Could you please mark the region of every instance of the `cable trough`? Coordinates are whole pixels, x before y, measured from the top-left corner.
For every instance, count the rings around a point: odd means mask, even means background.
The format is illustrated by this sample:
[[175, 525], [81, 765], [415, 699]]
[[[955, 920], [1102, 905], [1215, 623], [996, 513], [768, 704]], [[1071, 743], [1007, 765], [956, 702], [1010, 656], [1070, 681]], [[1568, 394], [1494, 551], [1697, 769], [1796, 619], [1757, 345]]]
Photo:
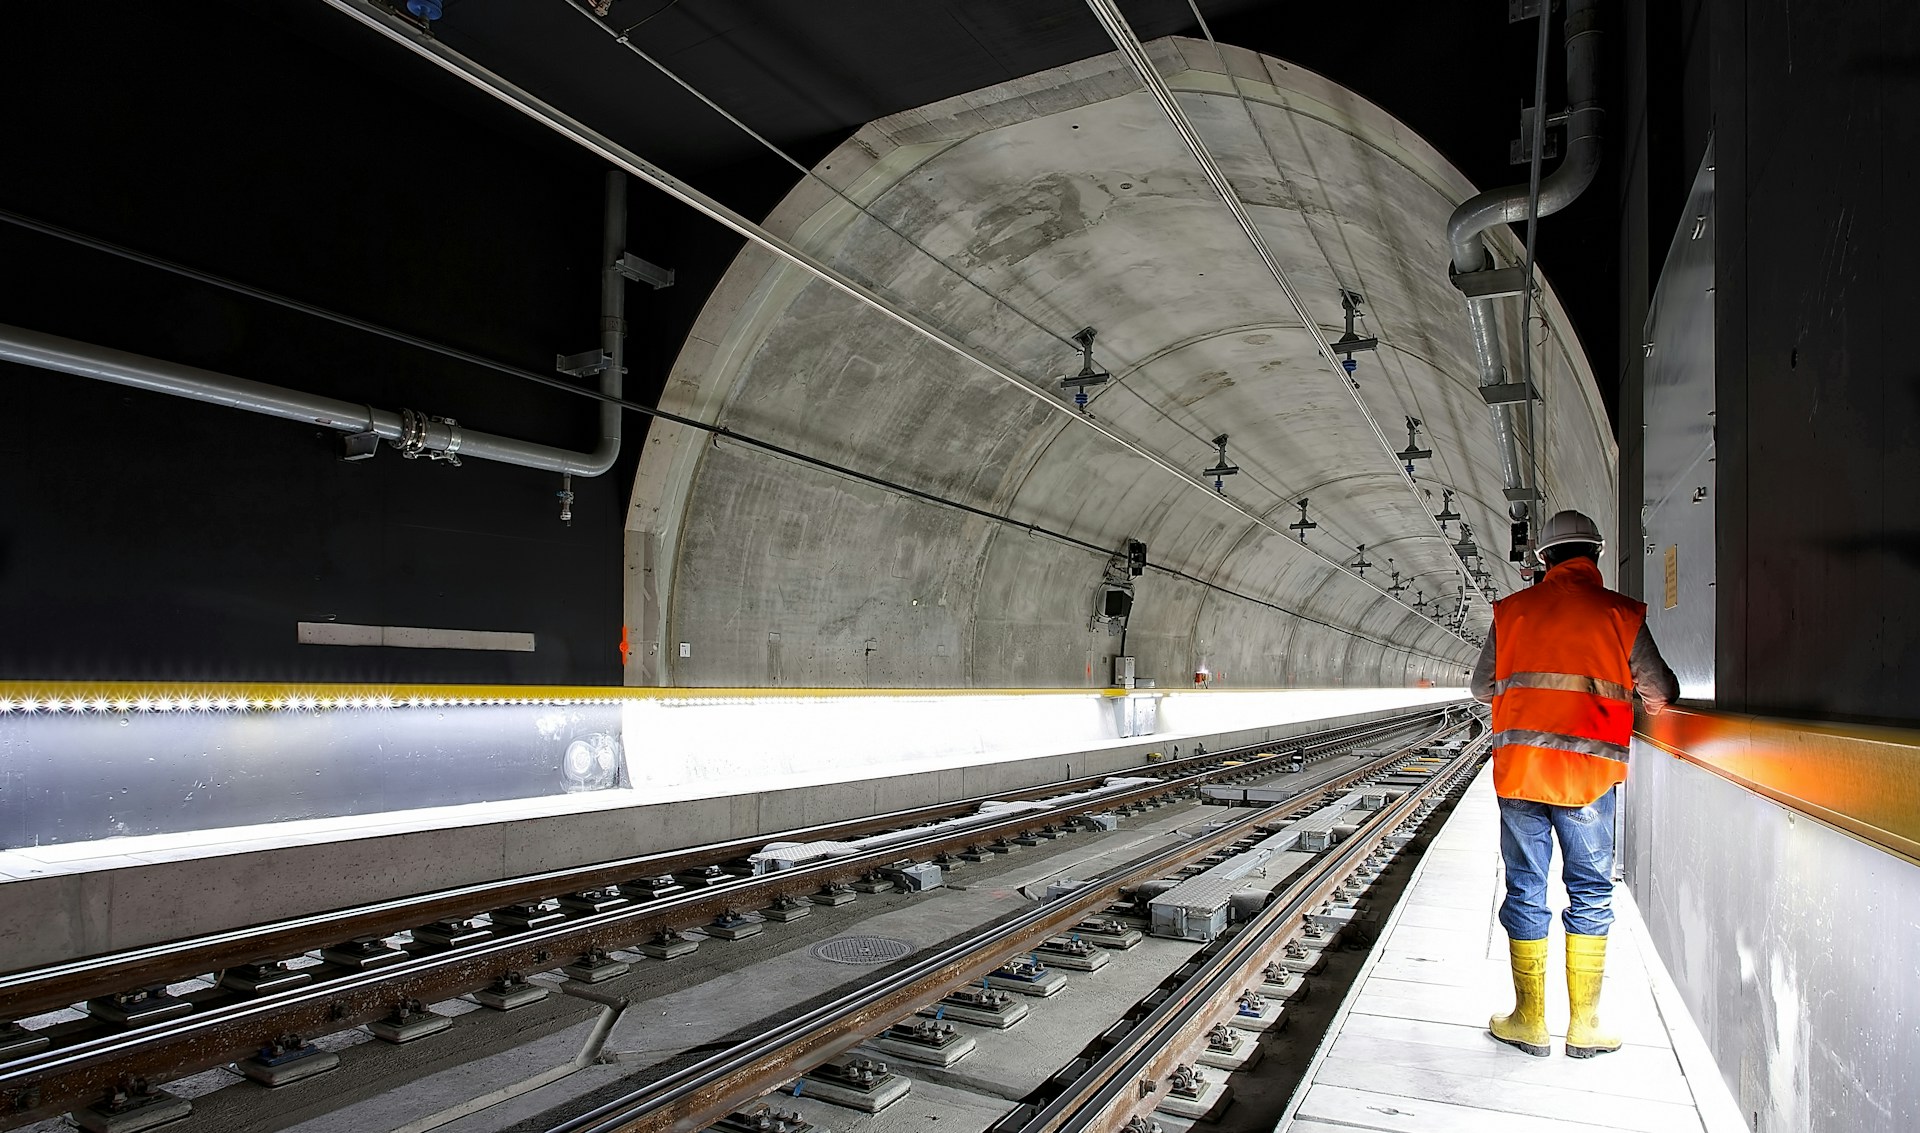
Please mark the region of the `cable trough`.
[[[86, 1017], [37, 1029], [0, 1025], [0, 1129], [88, 1106], [136, 1107], [167, 1096], [152, 1086], [251, 1055], [269, 1071], [313, 1053], [312, 1038], [364, 1025], [398, 1041], [445, 1021], [422, 1006], [468, 994], [499, 1007], [546, 994], [523, 975], [563, 968], [591, 973], [612, 951], [630, 947], [672, 956], [684, 930], [703, 925], [714, 936], [748, 910], [773, 910], [863, 878], [904, 879], [901, 871], [1039, 831], [1088, 822], [1094, 813], [1127, 813], [1215, 783], [1272, 771], [1272, 762], [1236, 766], [1230, 761], [1293, 748], [1304, 765], [1410, 727], [1436, 727], [1453, 717], [1443, 708], [1137, 768], [1131, 777], [1087, 777], [1028, 790], [664, 854], [645, 855], [287, 920], [0, 976], [0, 1020], [20, 1019], [82, 1003]], [[205, 976], [215, 985], [174, 997], [166, 986]], [[948, 961], [967, 971], [976, 965], [957, 955]], [[797, 844], [817, 853], [780, 856]]]

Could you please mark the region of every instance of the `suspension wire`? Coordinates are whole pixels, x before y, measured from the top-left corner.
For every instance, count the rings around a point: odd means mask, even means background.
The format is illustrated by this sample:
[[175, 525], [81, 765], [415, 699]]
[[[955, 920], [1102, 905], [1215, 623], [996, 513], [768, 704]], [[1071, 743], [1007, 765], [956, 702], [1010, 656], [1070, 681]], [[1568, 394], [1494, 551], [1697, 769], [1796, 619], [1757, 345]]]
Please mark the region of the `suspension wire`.
[[[896, 228], [827, 179], [817, 174], [637, 45], [626, 34], [600, 18], [581, 0], [567, 0], [569, 6], [643, 61], [797, 171], [820, 184], [864, 216], [883, 227], [989, 299], [1056, 340], [1078, 350], [1078, 343], [1041, 323], [1010, 300], [998, 294]], [[1196, 441], [1207, 442], [1205, 435], [1179, 423], [1124, 382], [1116, 379], [1114, 383]], [[1293, 506], [1297, 494], [1252, 480], [1278, 502], [1272, 510]], [[1302, 544], [1306, 551], [1348, 577], [1355, 577], [1341, 560]], [[1236, 509], [1273, 534], [1282, 534], [1264, 519], [1236, 505]], [[1410, 606], [1360, 577], [1360, 581], [1381, 596], [1413, 612]], [[1369, 413], [1365, 416], [1384, 446], [1387, 442]], [[1306, 328], [1318, 341], [1325, 342], [1319, 328], [1309, 323]], [[1283, 537], [1282, 541], [1291, 544], [1293, 540]]]
[[[1296, 187], [1288, 176], [1266, 133], [1260, 127], [1252, 106], [1239, 77], [1226, 62], [1223, 49], [1214, 36], [1196, 0], [1188, 0], [1188, 6], [1205, 38], [1212, 48], [1256, 137], [1260, 140], [1269, 160], [1282, 184], [1296, 200], [1302, 199]], [[1416, 496], [1416, 503], [1421, 513], [1434, 527], [1434, 537], [1439, 538], [1443, 546], [1442, 561], [1451, 564], [1457, 561], [1450, 540], [1426, 512], [1424, 502]], [[1340, 274], [1321, 238], [1303, 212], [1302, 220], [1330, 273], [1337, 282]], [[1356, 404], [1391, 458], [1392, 450], [1364, 401], [1351, 384], [1348, 389]], [[1455, 573], [1468, 583], [1472, 583], [1464, 563], [1460, 562]], [[1344, 384], [1349, 384], [1344, 372], [1335, 366], [1336, 377]], [[1283, 108], [1292, 121], [1292, 110], [1283, 101]], [[1353, 264], [1356, 278], [1359, 274], [1357, 263]], [[1307, 152], [1302, 136], [1302, 153]], [[1331, 363], [1331, 353], [1324, 355]], [[1399, 470], [1396, 466], [1394, 475], [1399, 476]], [[1263, 257], [1267, 254], [1264, 249], [1260, 249]], [[1325, 343], [1316, 334], [1316, 340]]]
[[667, 79], [808, 179], [812, 180], [980, 293], [1038, 330], [1076, 352], [1080, 346], [1074, 339], [1051, 328], [935, 253], [855, 199], [845, 191], [797, 159], [633, 42], [629, 35], [634, 28], [619, 30], [599, 16], [582, 0], [567, 0], [569, 6]]
[[[1422, 418], [1431, 420], [1422, 405], [1409, 372], [1406, 359], [1409, 353], [1405, 348], [1383, 341], [1381, 352], [1383, 356], [1391, 349], [1393, 365], [1397, 370], [1408, 401]], [[1441, 474], [1430, 478], [1434, 484], [1453, 490], [1461, 499], [1478, 499], [1465, 490], [1463, 481], [1454, 476], [1447, 451], [1437, 449], [1434, 459], [1441, 468]], [[1299, 122], [1300, 116], [1283, 95], [1279, 103], [1316, 178], [1318, 172]], [[1343, 227], [1336, 225], [1335, 229], [1347, 260], [1355, 276], [1362, 284], [1362, 290], [1366, 290], [1365, 277]], [[1426, 359], [1420, 359], [1436, 371], [1440, 370], [1439, 363]], [[1330, 213], [1333, 208], [1322, 184], [1322, 195]], [[1503, 514], [1502, 507], [1488, 508], [1497, 518]], [[1517, 566], [1509, 562], [1503, 565], [1517, 572]], [[1373, 315], [1362, 315], [1361, 319], [1373, 319]], [[1337, 272], [1329, 261], [1330, 271]]]
[[[0, 221], [237, 294], [576, 395], [651, 418], [703, 432], [785, 459], [928, 503], [957, 510], [1035, 535], [1040, 535], [1111, 559], [1116, 551], [1070, 534], [868, 473], [721, 425], [695, 419], [596, 389], [577, 386], [561, 378], [517, 367], [172, 261], [1, 209]], [[1253, 596], [1169, 565], [1148, 561], [1148, 568], [1399, 653], [1453, 665], [1454, 660], [1403, 646]]]
[[[1297, 187], [1288, 176], [1266, 132], [1261, 129], [1239, 78], [1226, 63], [1223, 50], [1215, 38], [1196, 0], [1188, 0], [1190, 10], [1205, 38], [1213, 48], [1222, 70], [1230, 82], [1255, 135], [1259, 140], [1283, 186], [1297, 201], [1301, 198]], [[1303, 208], [1301, 219], [1337, 286], [1340, 274], [1320, 234], [1310, 221]], [[1296, 135], [1300, 138], [1302, 153], [1312, 159], [1295, 122]], [[1351, 262], [1356, 280], [1362, 278], [1357, 262]], [[1287, 107], [1289, 121], [1293, 120], [1291, 108]], [[1344, 232], [1335, 226], [1344, 241]], [[1348, 251], [1350, 261], [1354, 260], [1349, 246]], [[1330, 200], [1328, 206], [1330, 215], [1332, 211]]]
[[[1390, 463], [1397, 461], [1395, 450], [1336, 358], [1334, 349], [1310, 312], [1213, 154], [1179, 105], [1176, 97], [1113, 0], [1087, 0], [1088, 7], [1124, 57], [1130, 62], [1150, 96], [1161, 106], [1172, 126], [1195, 159], [1288, 302], [1305, 325], [1319, 355], [1350, 397]], [[1411, 493], [1421, 516], [1432, 522], [1418, 484], [1401, 476], [1395, 463], [1395, 475]], [[1434, 522], [1432, 536], [1451, 549], [1450, 540]], [[1464, 582], [1472, 582], [1462, 562], [1459, 571]]]
[[48, 236], [247, 297], [496, 372], [589, 395], [593, 392], [533, 371], [299, 300], [17, 213], [0, 208], [0, 221]]
[[[660, 74], [799, 173], [820, 186], [985, 297], [1049, 337], [1076, 351], [1080, 348], [1077, 340], [1046, 325], [1011, 299], [995, 291], [909, 235], [746, 123], [630, 39], [630, 34], [636, 26], [618, 30], [582, 0], [567, 0], [568, 5]], [[1123, 390], [1152, 412], [1202, 445], [1211, 445], [1211, 431], [1184, 424], [1129, 385], [1119, 371], [1140, 370], [1148, 363], [1128, 361], [1109, 350], [1110, 367], [1114, 372], [1111, 388]], [[1291, 506], [1297, 495], [1269, 471], [1265, 475], [1280, 486], [1276, 487], [1253, 476], [1247, 481], [1273, 495], [1282, 505]]]

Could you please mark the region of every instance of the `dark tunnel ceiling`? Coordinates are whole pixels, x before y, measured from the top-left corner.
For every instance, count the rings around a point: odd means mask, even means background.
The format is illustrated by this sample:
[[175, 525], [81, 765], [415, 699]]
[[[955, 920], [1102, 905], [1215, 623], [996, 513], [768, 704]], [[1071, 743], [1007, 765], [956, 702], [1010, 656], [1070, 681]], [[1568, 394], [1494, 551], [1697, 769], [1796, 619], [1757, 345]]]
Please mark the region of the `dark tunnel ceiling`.
[[[1111, 45], [1079, 0], [614, 0], [606, 22], [770, 140], [809, 165], [869, 120], [1111, 50]], [[1522, 180], [1526, 169], [1508, 164], [1508, 141], [1518, 134], [1518, 111], [1531, 94], [1534, 22], [1508, 23], [1506, 0], [1397, 5], [1388, 24], [1351, 7], [1214, 0], [1200, 5], [1218, 39], [1300, 63], [1364, 95], [1417, 130], [1482, 188]], [[763, 214], [796, 178], [791, 170], [616, 43], [566, 0], [452, 0], [436, 29], [443, 39], [750, 215]], [[1543, 223], [1540, 258], [1568, 307], [1611, 414], [1617, 375], [1614, 171], [1611, 152], [1599, 180], [1570, 210]], [[412, 70], [403, 83], [440, 102], [448, 98], [445, 79], [316, 2], [308, 0], [293, 20], [341, 25], [306, 30], [343, 45], [355, 63], [382, 71]], [[1142, 38], [1198, 32], [1190, 11], [1182, 0], [1127, 0], [1122, 8]], [[1549, 106], [1561, 102], [1558, 49], [1550, 52]]]

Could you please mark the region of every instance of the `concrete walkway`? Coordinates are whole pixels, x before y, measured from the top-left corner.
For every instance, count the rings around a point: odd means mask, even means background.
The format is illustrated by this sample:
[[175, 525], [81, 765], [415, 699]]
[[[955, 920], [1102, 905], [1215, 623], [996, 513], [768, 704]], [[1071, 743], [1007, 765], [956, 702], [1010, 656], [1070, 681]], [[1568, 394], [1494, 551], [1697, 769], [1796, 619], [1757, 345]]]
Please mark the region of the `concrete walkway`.
[[1302, 1133], [1348, 1130], [1498, 1133], [1541, 1130], [1718, 1133], [1734, 1105], [1649, 944], [1629, 892], [1618, 886], [1601, 1018], [1626, 1041], [1621, 1051], [1582, 1062], [1561, 1053], [1568, 1015], [1563, 979], [1564, 937], [1556, 912], [1566, 904], [1556, 860], [1552, 901], [1556, 911], [1548, 979], [1548, 1021], [1554, 1054], [1539, 1059], [1497, 1043], [1485, 1033], [1489, 1015], [1512, 1005], [1506, 938], [1494, 915], [1502, 894], [1497, 806], [1489, 767], [1478, 776], [1420, 863], [1416, 876], [1336, 1020], [1282, 1129]]

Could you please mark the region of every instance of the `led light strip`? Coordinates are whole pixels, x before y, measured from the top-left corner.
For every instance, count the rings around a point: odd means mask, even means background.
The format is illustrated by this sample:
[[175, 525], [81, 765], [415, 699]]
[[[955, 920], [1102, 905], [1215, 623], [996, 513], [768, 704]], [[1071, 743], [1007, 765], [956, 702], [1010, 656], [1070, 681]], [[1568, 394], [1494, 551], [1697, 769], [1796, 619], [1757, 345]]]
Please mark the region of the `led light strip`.
[[0, 682], [0, 716], [146, 715], [164, 713], [315, 713], [325, 711], [378, 711], [509, 706], [617, 706], [630, 703], [678, 707], [738, 706], [774, 703], [821, 703], [882, 699], [893, 703], [931, 703], [957, 696], [1000, 698], [1065, 695], [1105, 698], [1164, 695], [1167, 690], [1086, 689], [686, 689], [652, 688], [612, 689], [527, 686], [396, 686], [162, 685], [127, 683]]
[[168, 695], [164, 692], [154, 695], [104, 697], [0, 696], [0, 714], [110, 714], [187, 712], [210, 713], [263, 712], [316, 712], [324, 710], [376, 710], [513, 705], [525, 706], [575, 704], [616, 705], [622, 698], [557, 697], [551, 698], [513, 697], [443, 697], [375, 695], [333, 696], [300, 695], [261, 697], [198, 694]]

